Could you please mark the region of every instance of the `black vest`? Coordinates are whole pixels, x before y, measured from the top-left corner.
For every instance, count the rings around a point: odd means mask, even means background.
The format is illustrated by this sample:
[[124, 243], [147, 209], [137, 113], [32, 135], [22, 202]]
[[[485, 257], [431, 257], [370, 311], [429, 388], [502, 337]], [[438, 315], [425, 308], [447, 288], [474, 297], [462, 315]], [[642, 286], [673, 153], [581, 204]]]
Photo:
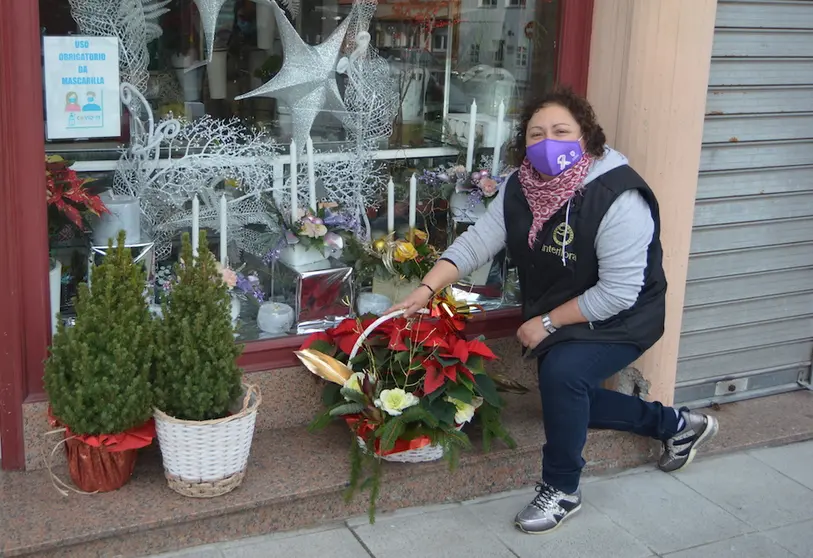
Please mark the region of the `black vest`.
[[506, 187], [504, 208], [508, 250], [518, 270], [523, 304], [523, 320], [546, 314], [569, 300], [582, 294], [598, 282], [598, 262], [595, 245], [598, 228], [607, 211], [620, 194], [628, 190], [638, 190], [650, 206], [654, 223], [653, 240], [649, 246], [644, 285], [634, 306], [605, 321], [565, 326], [533, 349], [530, 356], [541, 356], [554, 344], [567, 341], [632, 343], [642, 351], [649, 349], [664, 333], [666, 280], [662, 265], [659, 210], [655, 196], [643, 179], [628, 164], [614, 169], [588, 183], [583, 190], [575, 195], [570, 204], [569, 215], [567, 204], [554, 214], [538, 234], [532, 251], [528, 246], [528, 236], [532, 221], [532, 214], [516, 173], [509, 179]]

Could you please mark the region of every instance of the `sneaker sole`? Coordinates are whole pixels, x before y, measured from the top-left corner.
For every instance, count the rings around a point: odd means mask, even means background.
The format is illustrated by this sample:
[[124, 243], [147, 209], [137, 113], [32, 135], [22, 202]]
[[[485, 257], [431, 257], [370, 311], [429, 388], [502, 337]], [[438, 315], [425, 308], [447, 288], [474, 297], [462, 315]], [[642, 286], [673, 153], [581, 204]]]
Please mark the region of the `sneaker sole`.
[[553, 527], [549, 529], [542, 531], [529, 531], [523, 528], [519, 522], [515, 522], [515, 526], [522, 532], [526, 534], [533, 535], [544, 535], [552, 532], [559, 528], [565, 521], [581, 509], [581, 503], [569, 512]]
[[686, 468], [694, 459], [698, 448], [718, 434], [719, 424], [716, 418], [710, 415], [706, 415], [708, 423], [706, 428], [703, 433], [697, 440], [692, 447], [685, 463], [675, 470], [671, 471], [671, 473], [676, 473]]

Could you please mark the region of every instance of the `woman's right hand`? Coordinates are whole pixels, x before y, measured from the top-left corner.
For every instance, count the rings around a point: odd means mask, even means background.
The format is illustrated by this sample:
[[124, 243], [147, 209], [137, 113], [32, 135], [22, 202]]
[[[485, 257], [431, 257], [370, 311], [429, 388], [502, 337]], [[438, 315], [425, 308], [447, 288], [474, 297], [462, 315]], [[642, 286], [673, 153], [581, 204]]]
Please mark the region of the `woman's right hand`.
[[425, 285], [421, 285], [410, 293], [403, 301], [390, 307], [385, 313], [388, 314], [395, 311], [401, 310], [405, 311], [404, 316], [407, 317], [413, 314], [419, 310], [427, 306], [433, 295], [430, 289]]

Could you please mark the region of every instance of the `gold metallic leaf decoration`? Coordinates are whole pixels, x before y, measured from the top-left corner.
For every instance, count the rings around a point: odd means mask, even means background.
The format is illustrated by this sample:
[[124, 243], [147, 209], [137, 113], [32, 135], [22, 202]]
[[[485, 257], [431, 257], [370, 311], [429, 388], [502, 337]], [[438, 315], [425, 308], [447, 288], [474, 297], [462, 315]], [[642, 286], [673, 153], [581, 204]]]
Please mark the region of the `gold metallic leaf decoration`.
[[530, 389], [518, 382], [503, 375], [491, 372], [487, 372], [488, 376], [494, 381], [497, 391], [501, 392], [512, 393], [523, 395], [529, 393]]
[[342, 386], [350, 378], [353, 373], [351, 369], [346, 365], [334, 358], [321, 352], [310, 349], [303, 349], [294, 353], [306, 368], [314, 374], [326, 380]]

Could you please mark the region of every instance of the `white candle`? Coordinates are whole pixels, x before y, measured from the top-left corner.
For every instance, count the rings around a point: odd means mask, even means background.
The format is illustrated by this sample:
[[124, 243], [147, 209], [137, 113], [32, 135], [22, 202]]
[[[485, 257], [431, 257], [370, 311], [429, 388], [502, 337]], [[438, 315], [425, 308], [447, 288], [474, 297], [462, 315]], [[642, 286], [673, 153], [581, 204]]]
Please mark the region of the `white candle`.
[[466, 167], [467, 171], [472, 172], [473, 168], [476, 133], [477, 106], [475, 100], [473, 100], [471, 106], [469, 127], [468, 134], [468, 140], [466, 162]]
[[505, 106], [503, 101], [501, 101], [498, 108], [497, 122], [495, 129], [495, 140], [493, 158], [492, 177], [496, 178], [498, 175], [500, 166], [501, 148], [503, 132], [503, 125], [505, 113]]
[[306, 145], [309, 191], [309, 202], [311, 211], [315, 214], [317, 210], [316, 188], [315, 173], [313, 155], [313, 144], [312, 139], [308, 137]]
[[225, 267], [227, 264], [227, 232], [228, 228], [227, 203], [226, 196], [222, 195], [220, 199], [220, 264]]
[[197, 195], [194, 195], [192, 202], [192, 246], [193, 254], [196, 258], [198, 256], [200, 227], [199, 226], [199, 211], [200, 213], [199, 199]]
[[290, 184], [291, 206], [291, 226], [298, 221], [298, 205], [297, 182], [297, 174], [298, 170], [297, 157], [297, 147], [295, 141], [291, 141], [290, 148]]
[[410, 179], [409, 186], [409, 228], [410, 234], [415, 229], [416, 223], [417, 186], [417, 180], [414, 172]]
[[388, 184], [388, 208], [387, 219], [388, 233], [393, 233], [395, 229], [394, 220], [394, 209], [395, 204], [394, 185], [391, 177]]

